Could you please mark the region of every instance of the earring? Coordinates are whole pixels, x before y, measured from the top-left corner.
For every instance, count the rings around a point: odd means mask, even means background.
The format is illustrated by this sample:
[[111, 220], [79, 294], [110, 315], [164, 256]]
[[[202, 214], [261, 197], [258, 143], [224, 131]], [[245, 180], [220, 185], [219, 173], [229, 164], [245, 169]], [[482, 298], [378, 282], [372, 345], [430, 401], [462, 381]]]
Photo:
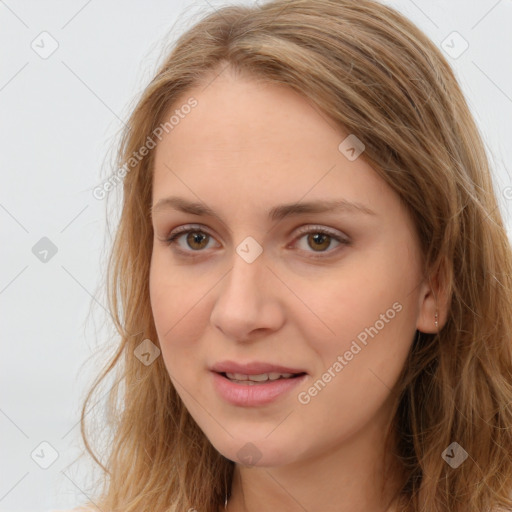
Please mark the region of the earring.
[[438, 327], [438, 312], [436, 308], [435, 316], [435, 320], [434, 322], [437, 329]]

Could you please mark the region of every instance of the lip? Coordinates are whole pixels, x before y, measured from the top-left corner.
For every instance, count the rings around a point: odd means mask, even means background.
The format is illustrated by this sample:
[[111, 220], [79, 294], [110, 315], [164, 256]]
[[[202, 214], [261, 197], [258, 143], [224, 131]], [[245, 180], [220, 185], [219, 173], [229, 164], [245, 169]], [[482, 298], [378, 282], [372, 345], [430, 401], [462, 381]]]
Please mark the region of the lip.
[[[266, 405], [280, 398], [284, 398], [292, 389], [304, 382], [308, 375], [304, 374], [297, 377], [287, 379], [269, 380], [264, 383], [258, 383], [253, 385], [241, 384], [231, 381], [223, 375], [214, 371], [210, 371], [213, 381], [213, 387], [224, 400], [233, 405], [241, 407], [254, 407]], [[267, 373], [270, 371], [261, 371], [258, 373]], [[255, 371], [251, 374], [258, 374]], [[294, 372], [285, 372], [289, 374]], [[244, 373], [242, 372], [233, 372], [236, 373]]]
[[239, 373], [245, 375], [256, 375], [266, 373], [292, 373], [296, 374], [303, 373], [307, 373], [305, 369], [292, 368], [274, 364], [256, 361], [244, 363], [239, 363], [227, 360], [216, 363], [210, 369], [210, 370], [217, 373]]

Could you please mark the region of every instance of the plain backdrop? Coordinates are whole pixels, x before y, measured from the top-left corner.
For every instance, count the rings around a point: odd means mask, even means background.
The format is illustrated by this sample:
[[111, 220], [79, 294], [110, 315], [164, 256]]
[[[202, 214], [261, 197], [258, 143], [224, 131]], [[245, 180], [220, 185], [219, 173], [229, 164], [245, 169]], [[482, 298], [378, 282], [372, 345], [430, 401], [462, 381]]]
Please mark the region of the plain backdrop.
[[[106, 335], [109, 329], [100, 325], [105, 299], [97, 290], [104, 268], [107, 211], [105, 201], [95, 199], [91, 191], [114, 169], [108, 160], [116, 137], [134, 102], [153, 74], [166, 46], [202, 15], [228, 2], [169, 0], [134, 1], [108, 0], [0, 0], [0, 153], [2, 180], [0, 194], [1, 247], [0, 292], [2, 349], [0, 361], [0, 512], [35, 511], [71, 508], [87, 500], [89, 465], [87, 458], [74, 462], [81, 449], [79, 413], [85, 390], [95, 373], [95, 367], [84, 363]], [[511, 234], [512, 168], [512, 0], [401, 0], [387, 3], [397, 8], [420, 27], [445, 53], [458, 77], [485, 140], [493, 168], [501, 208]], [[96, 313], [88, 315], [92, 302]]]

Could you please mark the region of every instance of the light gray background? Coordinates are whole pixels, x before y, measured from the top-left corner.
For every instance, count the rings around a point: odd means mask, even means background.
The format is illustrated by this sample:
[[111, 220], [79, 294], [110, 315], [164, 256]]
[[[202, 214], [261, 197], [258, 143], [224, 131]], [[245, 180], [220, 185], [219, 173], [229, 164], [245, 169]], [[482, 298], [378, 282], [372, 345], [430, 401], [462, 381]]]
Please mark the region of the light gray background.
[[[0, 416], [0, 511], [44, 511], [75, 506], [87, 500], [87, 459], [72, 465], [80, 450], [79, 411], [86, 387], [94, 373], [94, 365], [83, 363], [108, 332], [100, 324], [105, 298], [96, 290], [105, 265], [106, 203], [93, 198], [92, 189], [114, 170], [108, 155], [134, 101], [155, 70], [166, 41], [172, 41], [198, 17], [227, 2], [173, 0], [141, 2], [115, 0], [31, 1], [0, 0], [0, 152], [2, 179], [0, 206], [2, 261], [0, 276], [1, 331], [2, 337]], [[426, 32], [437, 45], [451, 44], [456, 52], [462, 42], [449, 34], [456, 30], [470, 45], [459, 58], [447, 55], [458, 77], [483, 134], [493, 166], [503, 214], [511, 234], [512, 179], [509, 173], [512, 165], [512, 0], [401, 0], [387, 3], [397, 8]], [[49, 238], [59, 251], [45, 263], [36, 258], [31, 249], [43, 237]], [[51, 40], [40, 34], [46, 30], [59, 46], [49, 58], [42, 58], [30, 45], [49, 51]], [[49, 469], [43, 469], [33, 460], [48, 461], [52, 451], [40, 442], [48, 442], [59, 455]], [[95, 314], [88, 316], [91, 300], [95, 305]]]

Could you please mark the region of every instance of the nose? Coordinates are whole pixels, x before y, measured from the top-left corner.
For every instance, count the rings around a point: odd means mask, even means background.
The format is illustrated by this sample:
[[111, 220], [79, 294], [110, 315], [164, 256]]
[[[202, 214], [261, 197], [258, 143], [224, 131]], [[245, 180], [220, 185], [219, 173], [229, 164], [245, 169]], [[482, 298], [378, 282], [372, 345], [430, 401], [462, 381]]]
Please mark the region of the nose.
[[262, 253], [255, 261], [248, 263], [234, 251], [232, 268], [222, 280], [217, 289], [217, 296], [211, 313], [210, 320], [213, 326], [221, 331], [226, 337], [238, 342], [250, 341], [266, 333], [268, 334], [279, 329], [285, 321], [284, 309], [279, 297], [280, 282], [268, 267]]

